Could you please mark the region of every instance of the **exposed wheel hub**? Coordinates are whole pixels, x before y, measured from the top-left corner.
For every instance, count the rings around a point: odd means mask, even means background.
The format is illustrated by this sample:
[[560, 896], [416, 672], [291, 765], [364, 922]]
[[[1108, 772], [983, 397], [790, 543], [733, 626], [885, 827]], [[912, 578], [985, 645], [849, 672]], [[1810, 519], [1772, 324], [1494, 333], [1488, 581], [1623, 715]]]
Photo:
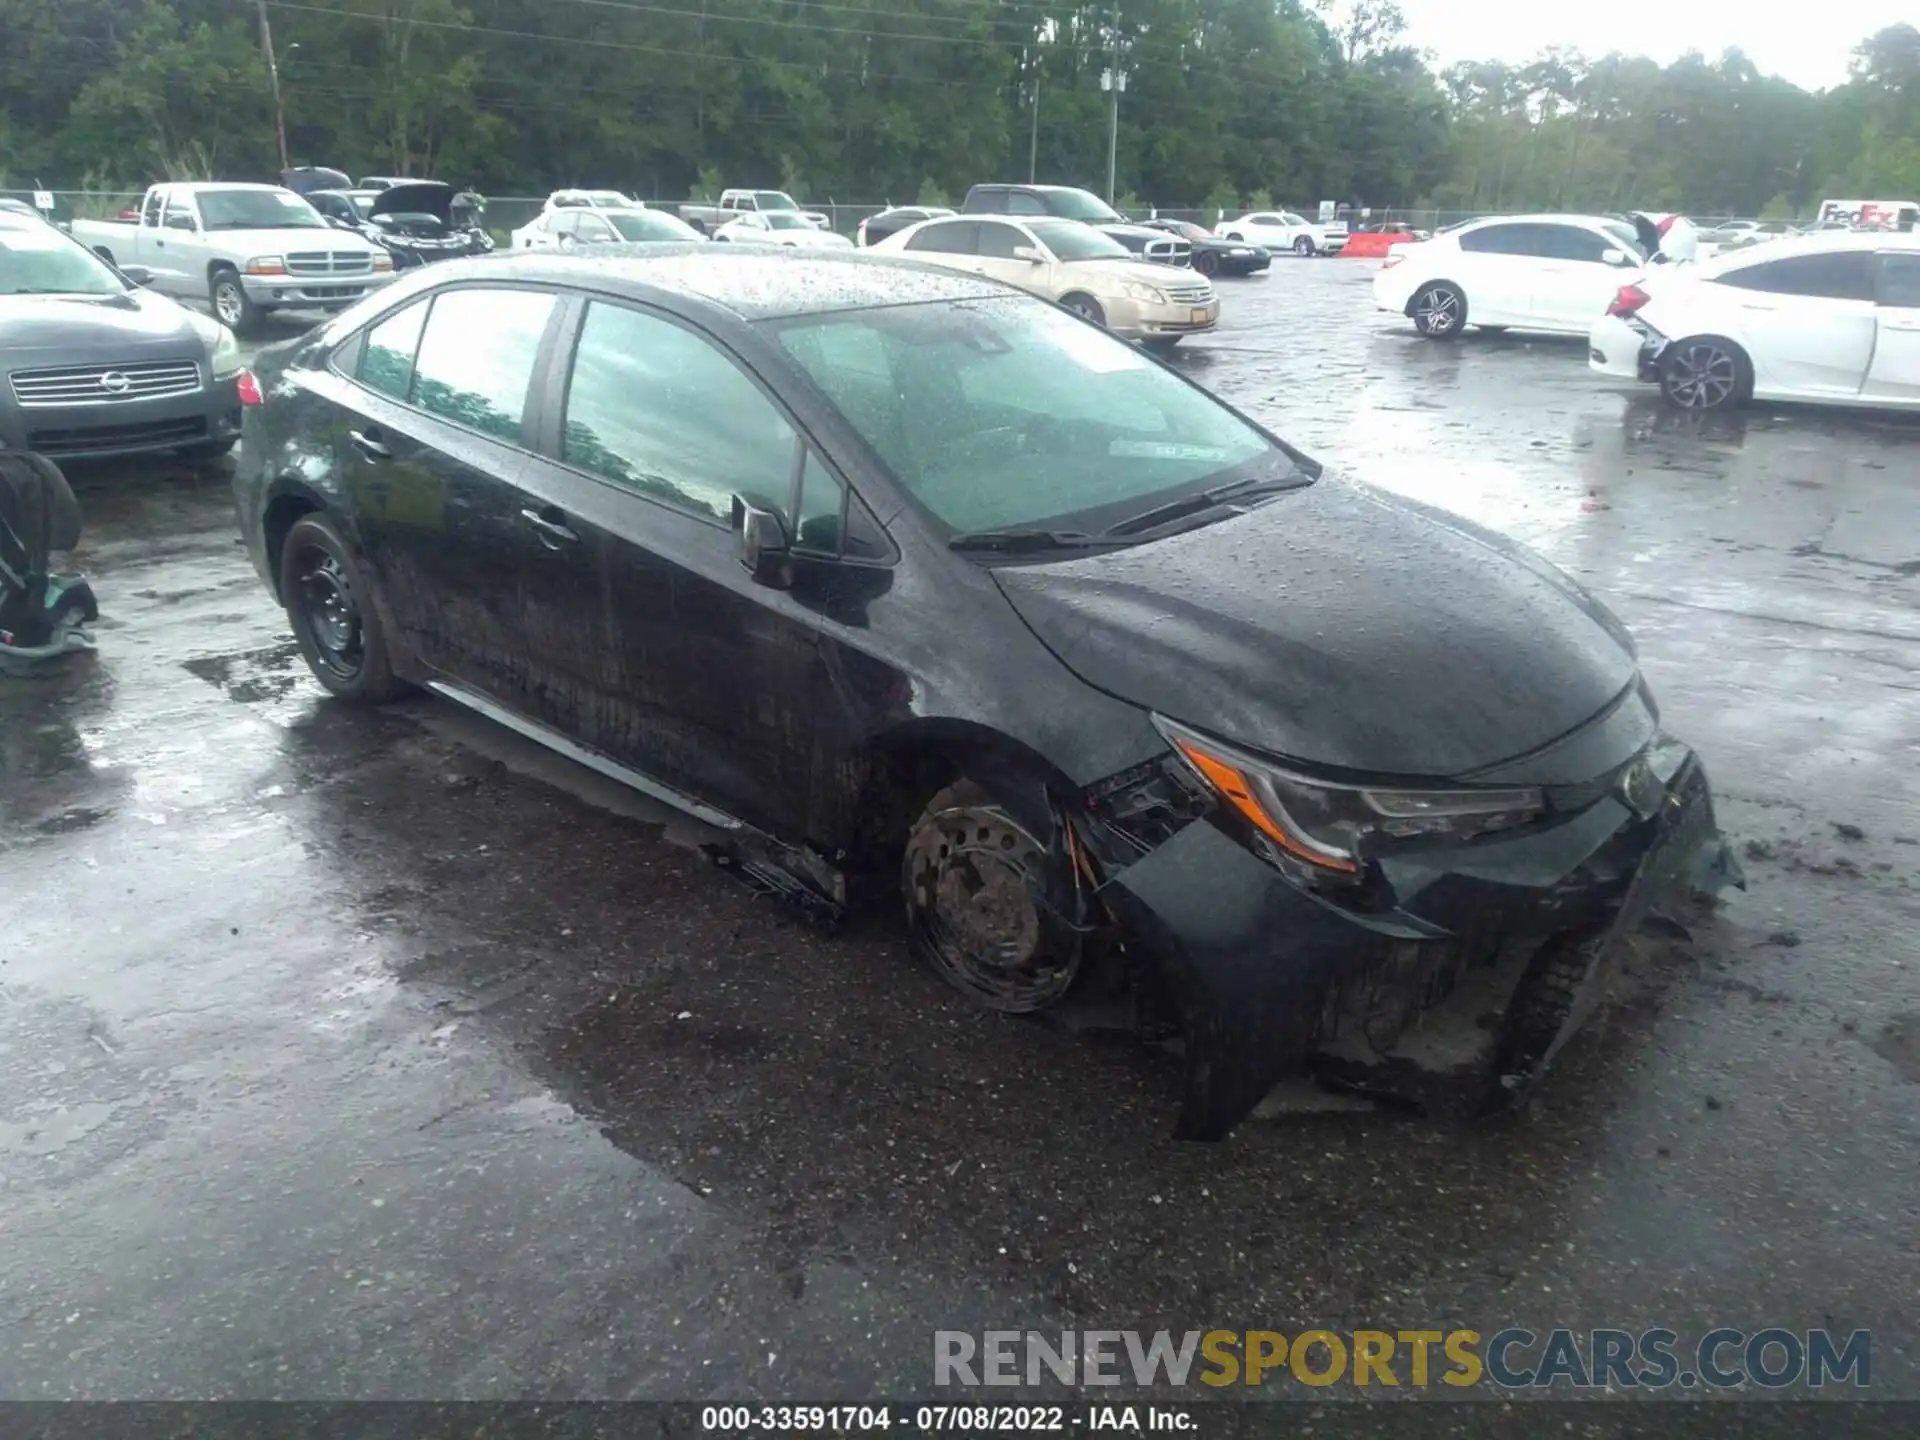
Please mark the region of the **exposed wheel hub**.
[[316, 550], [304, 557], [300, 572], [301, 612], [322, 661], [338, 674], [349, 677], [357, 672], [361, 661], [361, 616], [352, 585], [336, 558]]
[[940, 812], [922, 822], [908, 841], [905, 864], [909, 918], [933, 964], [952, 985], [980, 1003], [997, 1010], [1024, 1013], [1041, 1010], [1064, 996], [1079, 969], [1077, 937], [1052, 914], [1045, 897], [1050, 859], [1046, 849], [1004, 811], [992, 806], [966, 806]]

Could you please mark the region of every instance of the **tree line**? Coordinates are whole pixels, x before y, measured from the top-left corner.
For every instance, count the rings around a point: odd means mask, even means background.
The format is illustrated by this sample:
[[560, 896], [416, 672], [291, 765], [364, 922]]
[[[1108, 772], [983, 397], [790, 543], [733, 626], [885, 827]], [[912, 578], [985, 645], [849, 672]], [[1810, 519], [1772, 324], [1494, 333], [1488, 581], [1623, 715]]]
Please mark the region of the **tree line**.
[[1920, 195], [1920, 29], [1900, 24], [1862, 40], [1846, 84], [1816, 94], [1760, 72], [1738, 49], [1663, 66], [1643, 57], [1552, 49], [1530, 64], [1464, 63], [1437, 70], [1408, 43], [1404, 19], [1391, 0], [1115, 0], [1096, 5], [1014, 0], [231, 0], [0, 0], [6, 105], [0, 111], [0, 184], [67, 189], [137, 189], [158, 178], [272, 178], [278, 168], [275, 109], [261, 21], [270, 25], [291, 160], [365, 173], [430, 174], [494, 194], [531, 194], [578, 183], [673, 200], [725, 185], [779, 186], [811, 202], [943, 202], [976, 180], [1036, 178], [1105, 189], [1110, 98], [1102, 77], [1123, 74], [1116, 153], [1117, 188], [1136, 203], [1217, 208], [1326, 199], [1465, 210], [1675, 208], [1702, 215], [1804, 214], [1825, 195], [1904, 198]]

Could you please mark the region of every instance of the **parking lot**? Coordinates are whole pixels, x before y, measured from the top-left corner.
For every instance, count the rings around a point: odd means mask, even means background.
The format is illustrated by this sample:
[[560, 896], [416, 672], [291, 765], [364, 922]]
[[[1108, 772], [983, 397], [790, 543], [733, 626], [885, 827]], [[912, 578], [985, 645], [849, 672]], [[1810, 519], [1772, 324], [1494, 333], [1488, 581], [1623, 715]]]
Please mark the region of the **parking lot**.
[[0, 830], [11, 942], [0, 950], [0, 1397], [848, 1398], [926, 1393], [934, 1328], [1627, 1328], [1872, 1328], [1876, 1394], [1920, 1400], [1913, 1341], [1920, 1315], [1920, 595], [1920, 423], [1813, 411], [1682, 418], [1590, 376], [1583, 344], [1499, 336], [1436, 345], [1369, 306], [1370, 261], [1287, 261], [1257, 279], [1223, 281], [1223, 328], [1180, 349], [1174, 363], [1312, 454], [1363, 478], [1511, 532], [1604, 594], [1635, 631], [1667, 724], [1703, 754], [1749, 881], [1714, 920], [1642, 941], [1615, 997], [1525, 1117], [1469, 1131], [1285, 1097], [1219, 1147], [1173, 1143], [1178, 1067], [1157, 1052], [969, 1010], [881, 924], [830, 939], [711, 868], [648, 803], [430, 698], [367, 714], [322, 700], [239, 544], [225, 472], [74, 467], [90, 529], [79, 557], [103, 604], [98, 661], [0, 688]]

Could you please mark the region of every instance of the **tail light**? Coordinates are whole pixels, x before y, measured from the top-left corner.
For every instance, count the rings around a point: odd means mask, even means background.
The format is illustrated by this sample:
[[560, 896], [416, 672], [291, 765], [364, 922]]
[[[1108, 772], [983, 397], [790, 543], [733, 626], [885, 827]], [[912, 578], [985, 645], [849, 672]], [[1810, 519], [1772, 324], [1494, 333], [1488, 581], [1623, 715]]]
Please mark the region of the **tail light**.
[[1639, 286], [1632, 284], [1621, 286], [1606, 312], [1608, 316], [1622, 318], [1630, 317], [1647, 304], [1650, 298]]
[[243, 407], [256, 407], [264, 404], [264, 397], [257, 379], [250, 370], [242, 369], [236, 380], [237, 395]]

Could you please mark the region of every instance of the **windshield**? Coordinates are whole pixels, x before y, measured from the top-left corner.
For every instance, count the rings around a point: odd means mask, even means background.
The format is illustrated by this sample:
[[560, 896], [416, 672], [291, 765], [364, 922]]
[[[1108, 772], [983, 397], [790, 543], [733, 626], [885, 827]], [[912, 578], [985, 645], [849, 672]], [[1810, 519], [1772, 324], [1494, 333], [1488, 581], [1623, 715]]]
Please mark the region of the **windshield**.
[[959, 303], [921, 304], [802, 317], [776, 323], [777, 338], [930, 516], [953, 533], [1054, 527], [1098, 528], [1160, 501], [1253, 474], [1290, 472], [1292, 460], [1260, 432], [1132, 347], [1043, 302], [1014, 297]]
[[677, 218], [661, 213], [614, 214], [606, 217], [623, 240], [635, 242], [659, 242], [698, 239], [698, 233]]
[[758, 209], [762, 211], [793, 211], [799, 209], [792, 198], [783, 192], [764, 192], [755, 192], [755, 199]]
[[621, 192], [599, 191], [589, 193], [588, 200], [592, 206], [600, 208], [630, 208], [634, 202]]
[[810, 230], [814, 228], [810, 223], [798, 214], [790, 213], [773, 213], [764, 216], [771, 228], [778, 230]]
[[1607, 220], [1601, 222], [1603, 229], [1612, 237], [1617, 240], [1629, 255], [1642, 261], [1646, 260], [1646, 254], [1634, 227], [1624, 222]]
[[1110, 236], [1075, 221], [1057, 221], [1036, 220], [1028, 223], [1035, 234], [1061, 261], [1078, 261], [1132, 257], [1132, 251]]
[[1050, 212], [1058, 216], [1093, 223], [1115, 223], [1124, 221], [1124, 217], [1091, 193], [1076, 188], [1046, 192], [1045, 202]]
[[273, 190], [202, 190], [196, 195], [204, 227], [210, 231], [253, 229], [324, 228], [324, 221], [304, 199], [289, 192]]
[[127, 285], [89, 250], [37, 221], [16, 226], [0, 224], [0, 295], [60, 294], [65, 295], [111, 295], [125, 293]]

